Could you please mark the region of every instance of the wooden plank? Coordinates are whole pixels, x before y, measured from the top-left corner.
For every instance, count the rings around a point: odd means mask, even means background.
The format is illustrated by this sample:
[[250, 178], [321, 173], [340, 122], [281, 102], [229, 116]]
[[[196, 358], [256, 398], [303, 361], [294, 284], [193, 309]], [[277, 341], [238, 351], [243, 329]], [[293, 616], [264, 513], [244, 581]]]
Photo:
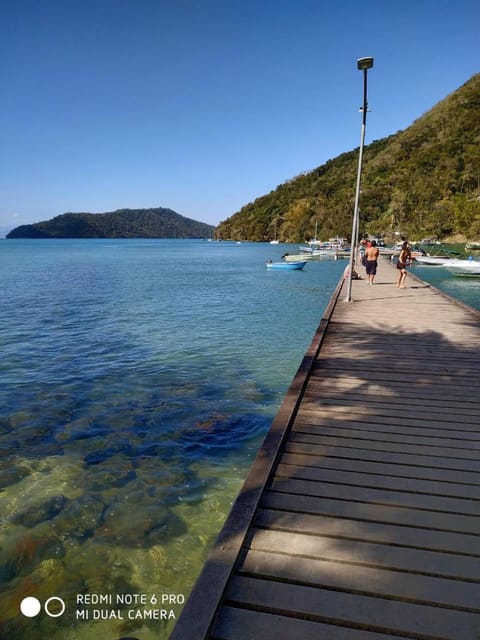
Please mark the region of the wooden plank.
[[[289, 584], [273, 583], [269, 581], [239, 576], [234, 579], [228, 589], [227, 597], [231, 603], [240, 603], [244, 606], [254, 606], [270, 611], [284, 611], [295, 615], [318, 619], [332, 625], [325, 636], [320, 635], [324, 629], [319, 628], [316, 640], [324, 637], [329, 640], [337, 637], [341, 640], [350, 638], [347, 626], [355, 626], [364, 633], [361, 638], [370, 639], [371, 632], [376, 632], [381, 635], [372, 636], [372, 640], [388, 637], [408, 637], [466, 639], [477, 640], [475, 625], [479, 621], [477, 616], [467, 615], [463, 612], [420, 604], [400, 602], [359, 595]], [[272, 637], [286, 637], [303, 639], [302, 635], [286, 635], [281, 633], [281, 627], [275, 625], [281, 635]], [[346, 635], [329, 635], [334, 629], [333, 625], [342, 625], [339, 630]], [[260, 637], [264, 639], [263, 632]]]
[[[435, 393], [435, 389], [442, 386], [449, 387], [455, 386], [461, 380], [462, 387], [466, 395], [471, 394], [477, 394], [480, 390], [480, 384], [475, 384], [469, 375], [465, 375], [464, 379], [454, 373], [448, 375], [421, 373], [413, 374], [408, 374], [410, 379], [409, 384], [414, 387], [421, 386], [427, 386], [432, 388], [432, 392]], [[363, 379], [367, 381], [382, 381], [385, 387], [390, 382], [397, 382], [400, 374], [392, 369], [388, 370], [378, 367], [366, 370], [361, 364], [351, 361], [348, 365], [350, 375], [355, 374]], [[314, 370], [314, 375], [334, 375], [338, 371], [340, 375], [345, 369], [345, 363], [335, 362], [327, 359], [317, 360]]]
[[290, 439], [285, 444], [285, 453], [303, 453], [313, 456], [343, 458], [378, 462], [395, 466], [425, 467], [431, 469], [436, 469], [448, 472], [448, 475], [455, 474], [462, 478], [461, 482], [480, 485], [480, 476], [479, 465], [477, 461], [458, 458], [445, 458], [437, 456], [417, 455], [413, 454], [365, 449], [360, 447], [339, 447], [325, 446], [308, 442], [296, 442]]
[[318, 467], [307, 467], [280, 463], [277, 468], [275, 477], [308, 480], [319, 482], [341, 484], [349, 486], [363, 487], [397, 492], [414, 493], [428, 497], [444, 497], [455, 498], [461, 502], [453, 503], [460, 505], [453, 511], [461, 511], [461, 504], [467, 513], [472, 511], [477, 514], [480, 507], [478, 500], [479, 487], [467, 486], [460, 484], [432, 481], [415, 478], [393, 477], [381, 474], [359, 473], [355, 471], [330, 469], [322, 466]]
[[[412, 407], [418, 406], [414, 402], [417, 398], [424, 404], [431, 406], [436, 405], [444, 401], [455, 403], [454, 409], [457, 404], [462, 402], [462, 391], [453, 390], [451, 385], [435, 385], [434, 387], [427, 383], [420, 384], [416, 387], [412, 387], [404, 382], [392, 383], [383, 386], [382, 390], [377, 390], [382, 380], [371, 378], [367, 380], [361, 378], [357, 378], [357, 387], [362, 394], [367, 393], [370, 397], [377, 396], [386, 397], [391, 396], [400, 398], [405, 403], [409, 403], [412, 399]], [[472, 407], [477, 408], [477, 404], [476, 400], [469, 401], [467, 398], [463, 404], [468, 408]], [[335, 384], [338, 379], [330, 375], [330, 380], [332, 384], [331, 389], [335, 389]], [[343, 395], [347, 396], [352, 391], [339, 389], [339, 396]], [[315, 381], [315, 385], [311, 385], [312, 394], [316, 392], [317, 381]], [[477, 394], [472, 392], [466, 397], [475, 398]], [[325, 387], [324, 385], [318, 392], [320, 398]]]
[[460, 435], [471, 433], [478, 434], [478, 427], [471, 423], [466, 423], [455, 420], [424, 420], [409, 416], [388, 415], [388, 413], [376, 414], [368, 411], [368, 408], [359, 407], [344, 409], [341, 407], [313, 407], [302, 406], [298, 414], [299, 419], [303, 420], [305, 419], [318, 420], [328, 419], [350, 424], [350, 422], [363, 424], [367, 426], [371, 424], [380, 424], [384, 426], [391, 425], [396, 426], [426, 429], [431, 429], [438, 431], [443, 429], [456, 431]]
[[338, 420], [347, 421], [351, 419], [364, 422], [368, 424], [371, 422], [376, 423], [399, 425], [406, 424], [413, 426], [424, 427], [430, 425], [434, 428], [442, 428], [472, 431], [477, 431], [477, 427], [474, 421], [463, 416], [446, 413], [442, 417], [422, 416], [413, 411], [393, 413], [386, 408], [374, 410], [367, 405], [355, 405], [351, 406], [343, 405], [315, 405], [307, 402], [301, 408], [300, 417], [311, 415], [320, 418], [325, 417], [330, 418], [334, 417]]
[[405, 454], [409, 453], [426, 456], [432, 456], [446, 458], [454, 460], [473, 460], [477, 461], [477, 467], [480, 473], [480, 466], [478, 463], [478, 451], [473, 450], [465, 447], [462, 449], [454, 448], [450, 445], [441, 447], [436, 446], [432, 443], [426, 445], [422, 445], [418, 443], [410, 444], [405, 442], [395, 443], [387, 441], [377, 441], [364, 438], [354, 438], [346, 436], [341, 437], [329, 436], [323, 433], [316, 434], [310, 433], [303, 433], [293, 430], [289, 437], [290, 442], [299, 442], [332, 447], [333, 449], [346, 447], [372, 451], [380, 451]]
[[415, 437], [418, 436], [424, 436], [430, 438], [438, 437], [447, 439], [458, 440], [468, 446], [471, 444], [479, 444], [478, 432], [473, 429], [469, 430], [461, 430], [441, 429], [427, 423], [422, 427], [414, 427], [407, 423], [395, 425], [386, 425], [380, 420], [376, 422], [369, 421], [367, 424], [363, 419], [356, 420], [353, 416], [349, 421], [340, 421], [330, 417], [317, 418], [314, 414], [306, 415], [299, 413], [296, 417], [295, 423], [293, 427], [295, 430], [299, 425], [300, 430], [310, 426], [321, 428], [328, 427], [345, 432], [351, 429], [359, 430], [368, 435], [374, 433], [407, 435]]
[[361, 460], [352, 458], [325, 457], [293, 452], [284, 452], [280, 460], [286, 464], [292, 464], [300, 466], [317, 467], [323, 467], [328, 469], [354, 471], [361, 473], [378, 474], [401, 478], [416, 478], [448, 483], [463, 484], [467, 492], [470, 484], [473, 486], [476, 493], [478, 485], [477, 475], [464, 472], [449, 471], [447, 475], [444, 469], [416, 466], [400, 465]]
[[454, 434], [450, 437], [446, 437], [443, 432], [440, 436], [433, 433], [427, 435], [419, 434], [417, 430], [412, 430], [407, 427], [403, 430], [386, 430], [376, 426], [366, 429], [362, 427], [346, 425], [327, 426], [311, 424], [296, 420], [292, 427], [292, 433], [303, 433], [336, 438], [353, 438], [359, 441], [386, 443], [393, 443], [425, 446], [442, 447], [455, 451], [480, 451], [480, 439], [472, 438], [468, 439], [460, 438]]
[[[337, 385], [330, 385], [310, 384], [304, 396], [306, 400], [329, 404], [333, 402], [341, 402], [345, 400], [352, 404], [366, 404], [370, 407], [387, 404], [393, 411], [397, 407], [403, 410], [406, 400], [412, 412], [426, 413], [430, 415], [431, 408], [425, 403], [430, 403], [432, 399], [431, 393], [414, 395], [408, 392], [408, 401], [401, 393], [395, 394], [384, 389], [380, 391], [372, 388], [360, 388], [346, 387], [341, 388]], [[480, 403], [472, 401], [465, 403], [461, 399], [451, 400], [445, 400], [445, 396], [441, 393], [435, 400], [435, 407], [437, 411], [444, 409], [449, 412], [453, 412], [466, 417], [476, 416], [480, 410]]]
[[372, 394], [368, 397], [362, 396], [358, 399], [353, 398], [351, 394], [341, 394], [332, 396], [305, 394], [303, 405], [308, 409], [316, 409], [317, 407], [333, 409], [339, 407], [346, 411], [348, 407], [360, 407], [379, 414], [386, 412], [390, 415], [394, 412], [402, 416], [411, 416], [420, 419], [435, 421], [439, 419], [461, 423], [465, 422], [470, 423], [474, 417], [478, 415], [479, 406], [475, 405], [461, 412], [453, 408], [441, 407], [424, 405], [412, 406], [408, 398], [399, 398], [397, 403], [393, 402], [391, 397], [378, 397]]
[[287, 581], [314, 587], [342, 590], [360, 594], [400, 600], [476, 613], [480, 613], [480, 605], [477, 588], [472, 588], [472, 583], [444, 578], [421, 575], [398, 571], [393, 571], [339, 562], [249, 550], [240, 566], [239, 571], [241, 575], [256, 576], [273, 580]]
[[318, 392], [320, 396], [325, 390], [337, 390], [341, 393], [349, 393], [353, 390], [368, 394], [396, 397], [404, 400], [406, 392], [412, 401], [418, 399], [423, 402], [431, 402], [434, 398], [435, 404], [440, 403], [439, 407], [444, 403], [455, 406], [478, 406], [478, 397], [474, 395], [465, 396], [461, 387], [453, 387], [449, 385], [433, 388], [427, 384], [411, 385], [407, 380], [402, 378], [392, 381], [386, 386], [382, 378], [367, 381], [357, 376], [352, 376], [348, 370], [342, 370], [336, 375], [319, 375], [318, 371], [312, 373], [308, 384], [307, 391], [313, 393]]
[[[392, 640], [392, 635], [379, 633], [362, 628], [352, 628], [325, 623], [271, 613], [228, 606], [222, 607], [211, 636], [212, 640], [277, 640], [284, 638], [291, 640]], [[396, 640], [408, 640], [405, 636], [395, 635]]]
[[[364, 394], [373, 394], [377, 396], [384, 396], [402, 399], [402, 394], [407, 388], [410, 397], [425, 401], [431, 397], [431, 392], [436, 390], [430, 388], [425, 385], [421, 386], [412, 385], [407, 378], [399, 377], [385, 386], [382, 380], [370, 382], [365, 381], [356, 375], [351, 374], [348, 368], [342, 370], [338, 375], [330, 376], [318, 375], [318, 370], [313, 370], [308, 383], [306, 393], [315, 393], [332, 392], [349, 393], [356, 392]], [[462, 388], [451, 387], [444, 390], [447, 395], [441, 394], [438, 401], [449, 405], [453, 402], [455, 407], [460, 408], [466, 404], [478, 406], [480, 402], [477, 396], [463, 397]]]
[[[418, 368], [418, 361], [422, 360], [422, 371], [433, 364], [437, 365], [442, 363], [451, 367], [452, 359], [446, 351], [436, 349], [434, 345], [429, 346], [426, 344], [416, 345], [414, 353], [405, 353], [404, 342], [400, 345], [396, 345], [389, 340], [389, 348], [387, 354], [382, 347], [375, 348], [369, 341], [337, 340], [329, 339], [319, 358], [326, 356], [348, 358], [355, 357], [355, 359], [376, 360], [388, 366], [397, 368], [406, 364], [415, 364]], [[467, 364], [473, 368], [479, 368], [479, 364], [473, 351], [462, 353], [462, 364]], [[329, 332], [330, 339], [334, 332]], [[480, 346], [480, 342], [477, 341], [476, 346]]]
[[289, 494], [272, 491], [265, 491], [261, 504], [262, 507], [309, 513], [351, 518], [368, 521], [373, 521], [408, 526], [422, 527], [439, 530], [476, 535], [480, 534], [480, 518], [437, 512], [430, 512], [413, 509], [406, 507], [397, 507], [344, 500], [340, 500], [295, 494]]
[[475, 558], [430, 550], [422, 550], [363, 541], [343, 540], [335, 538], [259, 528], [252, 528], [246, 542], [248, 548], [258, 551], [321, 559], [333, 562], [353, 563], [357, 566], [362, 565], [379, 568], [403, 571], [475, 582], [480, 582], [480, 558]]
[[394, 507], [401, 507], [429, 511], [438, 511], [478, 518], [480, 511], [480, 500], [467, 500], [442, 496], [427, 495], [415, 492], [399, 491], [383, 488], [374, 488], [329, 482], [320, 482], [301, 478], [281, 477], [277, 475], [269, 486], [271, 490], [284, 493], [295, 493], [308, 496], [325, 497], [330, 499], [358, 501]]
[[336, 517], [331, 515], [309, 514], [293, 511], [260, 508], [256, 514], [254, 523], [256, 526], [295, 532], [301, 532], [316, 535], [351, 540], [367, 541], [398, 546], [438, 551], [476, 558], [480, 557], [480, 542], [477, 537], [468, 534], [437, 531], [419, 527], [398, 525], [373, 521], [364, 521], [346, 517]]

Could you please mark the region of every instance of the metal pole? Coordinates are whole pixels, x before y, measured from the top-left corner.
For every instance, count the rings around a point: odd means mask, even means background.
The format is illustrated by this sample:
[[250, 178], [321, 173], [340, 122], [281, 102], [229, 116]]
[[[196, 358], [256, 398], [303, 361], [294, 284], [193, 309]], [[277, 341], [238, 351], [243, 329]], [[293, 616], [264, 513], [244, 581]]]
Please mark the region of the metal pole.
[[366, 124], [367, 106], [367, 74], [368, 68], [363, 68], [364, 78], [363, 105], [362, 109], [363, 113], [361, 132], [359, 156], [357, 175], [357, 179], [354, 210], [352, 228], [351, 247], [349, 267], [349, 272], [347, 280], [347, 292], [345, 302], [351, 302], [352, 298], [351, 294], [352, 288], [352, 282], [354, 265], [358, 247], [359, 215], [359, 202], [361, 179], [362, 166]]

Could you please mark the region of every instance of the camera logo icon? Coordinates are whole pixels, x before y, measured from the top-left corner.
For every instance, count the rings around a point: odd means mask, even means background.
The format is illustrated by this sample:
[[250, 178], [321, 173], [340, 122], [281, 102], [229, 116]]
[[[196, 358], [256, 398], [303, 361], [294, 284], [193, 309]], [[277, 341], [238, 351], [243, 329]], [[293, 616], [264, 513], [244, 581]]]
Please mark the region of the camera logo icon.
[[[52, 596], [46, 600], [43, 607], [45, 612], [49, 617], [54, 618], [62, 616], [65, 611], [66, 606], [64, 600], [56, 596]], [[40, 612], [42, 608], [42, 604], [36, 597], [28, 596], [23, 599], [20, 604], [20, 611], [22, 615], [28, 618], [36, 617]]]

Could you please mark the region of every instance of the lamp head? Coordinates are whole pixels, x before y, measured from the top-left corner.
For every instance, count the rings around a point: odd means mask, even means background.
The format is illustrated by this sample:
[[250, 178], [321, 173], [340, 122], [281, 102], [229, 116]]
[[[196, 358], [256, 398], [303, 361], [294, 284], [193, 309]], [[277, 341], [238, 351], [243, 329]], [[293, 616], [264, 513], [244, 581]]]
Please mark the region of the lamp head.
[[372, 68], [374, 64], [374, 58], [372, 57], [364, 57], [357, 60], [357, 66], [358, 70], [366, 70]]

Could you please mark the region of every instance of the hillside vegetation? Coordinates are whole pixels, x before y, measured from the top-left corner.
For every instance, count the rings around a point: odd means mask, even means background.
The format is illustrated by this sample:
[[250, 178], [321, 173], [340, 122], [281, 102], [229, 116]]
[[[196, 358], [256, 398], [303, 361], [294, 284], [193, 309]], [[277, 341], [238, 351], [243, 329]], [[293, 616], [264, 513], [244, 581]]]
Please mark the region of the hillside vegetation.
[[[407, 129], [365, 146], [360, 203], [360, 226], [362, 232], [387, 235], [399, 232], [410, 237], [435, 236], [441, 239], [457, 235], [473, 239], [480, 239], [480, 74], [476, 74], [464, 85], [416, 121]], [[324, 239], [336, 235], [350, 237], [354, 203], [358, 156], [357, 149], [338, 156], [310, 172], [298, 176], [279, 186], [273, 191], [248, 204], [217, 227], [216, 237], [220, 239], [263, 241], [272, 239], [275, 226], [280, 241], [301, 242], [314, 236], [316, 222], [318, 227], [317, 237]]]
[[151, 209], [124, 209], [100, 214], [86, 213], [65, 213], [50, 220], [28, 225], [23, 225], [14, 229], [8, 234], [6, 238], [211, 238], [214, 230], [213, 226], [187, 218], [169, 209], [163, 208], [153, 208]]

